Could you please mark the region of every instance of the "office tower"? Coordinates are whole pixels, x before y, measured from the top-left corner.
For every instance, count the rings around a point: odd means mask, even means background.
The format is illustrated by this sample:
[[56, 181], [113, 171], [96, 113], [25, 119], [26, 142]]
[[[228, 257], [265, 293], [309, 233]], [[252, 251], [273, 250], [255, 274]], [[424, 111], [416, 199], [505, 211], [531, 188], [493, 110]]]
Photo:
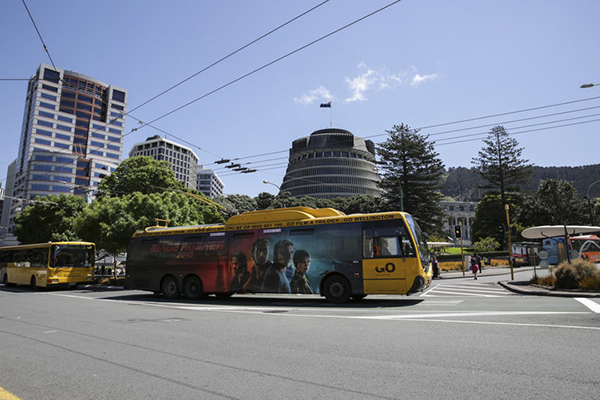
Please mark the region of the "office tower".
[[222, 196], [224, 192], [224, 184], [215, 172], [211, 169], [206, 169], [202, 166], [200, 166], [198, 171], [197, 184], [196, 190], [203, 193], [205, 195], [210, 198], [213, 198], [217, 196]]
[[375, 162], [375, 147], [372, 141], [359, 138], [346, 130], [335, 128], [328, 128], [313, 132], [310, 136], [294, 140], [290, 152], [288, 167], [280, 191], [288, 191], [295, 197], [309, 196], [323, 198], [348, 197], [361, 194], [379, 196], [384, 192], [376, 185], [380, 181]]
[[164, 160], [169, 162], [177, 180], [184, 183], [185, 187], [195, 189], [197, 184], [198, 158], [194, 151], [187, 147], [156, 135], [148, 138], [143, 142], [135, 144], [129, 154], [130, 157], [141, 156], [148, 156], [156, 160], [160, 161]]
[[[29, 81], [28, 86], [18, 155], [15, 170], [13, 196], [27, 200], [51, 194], [73, 194], [91, 199], [101, 179], [115, 170], [122, 157], [127, 97], [127, 91], [82, 74], [53, 67], [42, 63]], [[13, 200], [9, 226], [13, 226], [17, 212], [22, 206]]]

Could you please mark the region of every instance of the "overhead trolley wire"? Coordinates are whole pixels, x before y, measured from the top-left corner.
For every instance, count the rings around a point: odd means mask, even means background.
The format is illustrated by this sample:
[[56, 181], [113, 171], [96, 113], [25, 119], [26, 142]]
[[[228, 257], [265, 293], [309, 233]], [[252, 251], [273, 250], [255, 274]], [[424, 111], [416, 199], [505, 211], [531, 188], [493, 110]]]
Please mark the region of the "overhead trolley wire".
[[397, 0], [372, 12], [333, 31], [294, 50], [267, 63], [220, 86], [197, 98], [174, 109], [150, 121], [149, 123], [153, 123], [158, 121], [197, 102], [238, 82], [248, 77], [301, 51], [358, 23], [398, 3], [403, 0]]
[[132, 112], [138, 109], [172, 90], [195, 77], [196, 76], [206, 71], [245, 49], [279, 30], [300, 18], [315, 10], [331, 0], [326, 0], [289, 20], [268, 32], [255, 39], [214, 62], [188, 77], [139, 105], [129, 111]]

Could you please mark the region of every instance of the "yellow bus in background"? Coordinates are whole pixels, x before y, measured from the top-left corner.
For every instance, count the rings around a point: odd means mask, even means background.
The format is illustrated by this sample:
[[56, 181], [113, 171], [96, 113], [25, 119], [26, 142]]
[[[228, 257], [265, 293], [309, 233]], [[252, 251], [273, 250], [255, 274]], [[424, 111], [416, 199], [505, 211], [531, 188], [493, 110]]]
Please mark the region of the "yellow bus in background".
[[352, 299], [360, 299], [370, 294], [394, 294], [405, 295], [424, 290], [430, 284], [432, 275], [429, 252], [425, 238], [413, 217], [403, 212], [346, 215], [332, 208], [318, 209], [303, 207], [246, 212], [232, 217], [225, 224], [176, 227], [150, 227], [135, 233], [130, 240], [127, 258], [126, 287], [162, 293], [166, 298], [177, 298], [182, 295], [189, 299], [198, 299], [213, 294], [223, 298], [235, 293], [284, 293], [319, 294], [331, 302], [342, 303]]
[[28, 285], [33, 288], [38, 287], [71, 286], [94, 282], [95, 244], [88, 242], [49, 242], [47, 243], [0, 247], [0, 276], [5, 286]]

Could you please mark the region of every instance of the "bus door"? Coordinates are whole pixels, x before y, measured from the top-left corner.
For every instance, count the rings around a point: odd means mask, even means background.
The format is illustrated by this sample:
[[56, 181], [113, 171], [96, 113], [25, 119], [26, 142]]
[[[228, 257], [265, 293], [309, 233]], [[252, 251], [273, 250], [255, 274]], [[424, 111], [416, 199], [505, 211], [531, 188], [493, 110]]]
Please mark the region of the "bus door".
[[[405, 294], [409, 288], [407, 285], [412, 285], [415, 274], [418, 273], [419, 265], [415, 249], [407, 229], [400, 219], [383, 223], [378, 223], [376, 227], [371, 228], [367, 226], [363, 227], [363, 263], [364, 294], [371, 294], [383, 293], [388, 294]], [[406, 279], [411, 280], [408, 284]]]

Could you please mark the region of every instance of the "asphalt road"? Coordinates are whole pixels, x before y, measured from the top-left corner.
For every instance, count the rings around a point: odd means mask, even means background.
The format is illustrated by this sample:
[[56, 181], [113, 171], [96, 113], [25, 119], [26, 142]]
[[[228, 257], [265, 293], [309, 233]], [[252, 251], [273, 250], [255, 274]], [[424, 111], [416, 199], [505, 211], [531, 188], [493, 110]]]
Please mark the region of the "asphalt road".
[[333, 307], [318, 296], [235, 296], [228, 300], [209, 299], [201, 302], [169, 301], [138, 291], [86, 288], [61, 291], [34, 291], [24, 288], [0, 288], [0, 400], [12, 395], [22, 399], [205, 399], [515, 399], [597, 399], [600, 387], [600, 328], [599, 299], [585, 299], [524, 296], [508, 292], [494, 283], [503, 278], [484, 276], [474, 282], [473, 278], [436, 280], [428, 292], [412, 296], [369, 296], [362, 302]]

